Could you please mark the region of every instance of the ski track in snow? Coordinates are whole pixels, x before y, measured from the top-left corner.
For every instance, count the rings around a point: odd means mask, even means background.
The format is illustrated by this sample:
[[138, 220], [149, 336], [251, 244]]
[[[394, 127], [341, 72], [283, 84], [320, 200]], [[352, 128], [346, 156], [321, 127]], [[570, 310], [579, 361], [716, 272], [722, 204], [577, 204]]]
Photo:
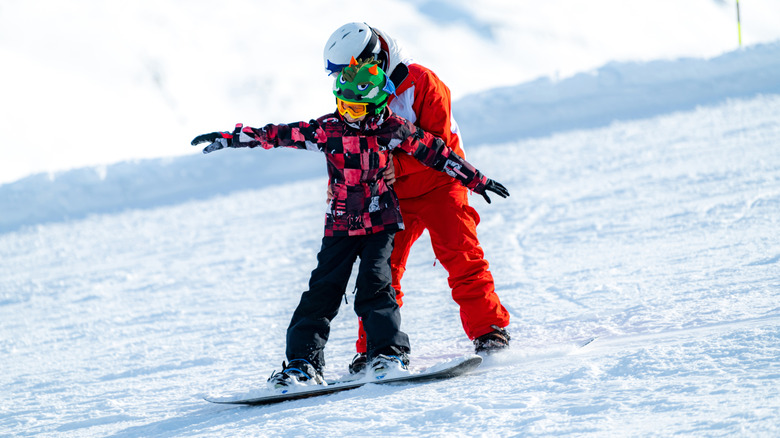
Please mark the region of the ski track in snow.
[[[513, 195], [486, 205], [478, 195], [470, 198], [482, 217], [479, 233], [501, 297], [512, 316], [513, 347], [509, 352], [488, 358], [479, 371], [452, 381], [401, 387], [367, 387], [331, 396], [258, 408], [213, 406], [201, 400], [204, 395], [244, 393], [260, 386], [283, 359], [285, 327], [314, 266], [322, 231], [325, 182], [317, 178], [176, 205], [91, 216], [80, 220], [42, 225], [0, 235], [0, 354], [3, 358], [0, 399], [0, 436], [355, 436], [389, 432], [396, 436], [673, 435], [778, 436], [780, 378], [780, 232], [780, 96], [766, 95], [599, 128], [470, 149], [468, 160], [507, 186]], [[405, 279], [404, 327], [412, 340], [414, 365], [421, 367], [472, 349], [461, 329], [456, 305], [448, 298], [446, 273], [434, 259], [425, 235], [413, 250]], [[343, 374], [352, 355], [356, 322], [349, 298], [334, 322], [327, 350], [327, 378]], [[594, 335], [599, 339], [581, 350], [574, 345]]]

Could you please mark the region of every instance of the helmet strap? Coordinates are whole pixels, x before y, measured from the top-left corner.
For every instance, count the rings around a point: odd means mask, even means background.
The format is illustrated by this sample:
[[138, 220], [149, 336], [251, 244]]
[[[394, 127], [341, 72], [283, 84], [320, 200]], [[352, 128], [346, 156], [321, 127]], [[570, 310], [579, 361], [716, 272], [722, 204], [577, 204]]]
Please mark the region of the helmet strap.
[[[377, 58], [375, 52], [374, 54], [374, 50], [378, 45], [378, 37], [374, 29], [369, 27], [371, 30], [371, 36], [368, 42], [360, 54], [355, 58], [365, 60], [371, 57]], [[381, 53], [381, 47], [380, 50]]]

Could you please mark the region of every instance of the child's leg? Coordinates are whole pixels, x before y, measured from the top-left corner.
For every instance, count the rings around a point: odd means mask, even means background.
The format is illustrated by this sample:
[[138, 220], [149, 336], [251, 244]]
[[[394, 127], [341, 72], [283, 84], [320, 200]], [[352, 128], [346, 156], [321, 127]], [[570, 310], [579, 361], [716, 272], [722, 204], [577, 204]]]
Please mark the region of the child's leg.
[[410, 348], [408, 336], [400, 330], [401, 319], [400, 312], [391, 283], [390, 257], [393, 247], [393, 233], [381, 232], [363, 237], [364, 244], [360, 253], [360, 265], [356, 284], [355, 311], [361, 319], [368, 338], [368, 356], [372, 357], [394, 346], [402, 352], [409, 352]]
[[[421, 235], [425, 229], [424, 225], [421, 221], [417, 220], [415, 215], [407, 213], [404, 209], [404, 203], [401, 208], [405, 227], [405, 229], [396, 233], [394, 239], [394, 246], [391, 257], [392, 285], [395, 291], [396, 300], [399, 306], [403, 306], [403, 293], [400, 288], [400, 281], [405, 271], [406, 262], [412, 245]], [[358, 338], [356, 342], [356, 353], [367, 353], [367, 337], [361, 320], [359, 320]]]
[[403, 293], [401, 289], [401, 281], [406, 269], [406, 265], [412, 246], [421, 236], [425, 230], [425, 225], [418, 217], [414, 208], [407, 210], [406, 205], [416, 206], [416, 202], [413, 200], [401, 204], [401, 208], [405, 229], [395, 234], [394, 241], [394, 246], [391, 257], [392, 285], [396, 292], [396, 300], [400, 306], [403, 306]]
[[360, 239], [352, 237], [323, 237], [321, 250], [318, 255], [318, 265], [312, 273], [309, 283], [309, 290], [303, 293], [287, 330], [287, 344], [286, 355], [288, 360], [305, 359], [321, 372], [325, 366], [323, 351], [329, 336], [330, 321], [336, 316], [350, 276], [352, 268], [360, 249]]

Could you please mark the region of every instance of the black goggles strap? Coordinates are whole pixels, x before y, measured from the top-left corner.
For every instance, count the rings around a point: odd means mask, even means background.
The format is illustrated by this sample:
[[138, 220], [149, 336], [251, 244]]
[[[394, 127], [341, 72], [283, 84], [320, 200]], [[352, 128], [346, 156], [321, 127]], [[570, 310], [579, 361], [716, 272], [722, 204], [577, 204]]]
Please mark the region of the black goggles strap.
[[[378, 41], [378, 37], [375, 31], [371, 27], [371, 36], [369, 41], [362, 51], [356, 59], [359, 59], [364, 61], [371, 57], [377, 58], [374, 53], [374, 49], [377, 45]], [[378, 59], [374, 59], [378, 61]]]

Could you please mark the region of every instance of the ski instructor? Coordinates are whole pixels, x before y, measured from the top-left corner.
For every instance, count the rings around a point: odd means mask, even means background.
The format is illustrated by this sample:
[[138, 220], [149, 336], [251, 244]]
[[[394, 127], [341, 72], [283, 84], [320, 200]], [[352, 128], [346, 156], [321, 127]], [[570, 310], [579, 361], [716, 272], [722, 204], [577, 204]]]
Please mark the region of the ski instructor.
[[[476, 353], [492, 352], [508, 347], [510, 338], [506, 330], [510, 317], [495, 291], [494, 282], [477, 237], [476, 228], [480, 219], [478, 214], [468, 203], [468, 190], [450, 176], [426, 167], [405, 154], [394, 154], [395, 190], [399, 199], [405, 229], [396, 234], [391, 258], [392, 282], [398, 304], [402, 305], [403, 294], [400, 284], [411, 247], [427, 228], [434, 253], [449, 275], [448, 280], [453, 298], [459, 306], [461, 319], [465, 333], [474, 343]], [[389, 106], [395, 113], [445, 141], [447, 146], [461, 156], [465, 156], [458, 133], [458, 127], [451, 113], [450, 90], [430, 69], [415, 63], [403, 54], [400, 45], [385, 33], [364, 23], [344, 24], [329, 37], [324, 49], [324, 61], [327, 74], [334, 76], [347, 66], [352, 58], [365, 59], [373, 57], [395, 85], [396, 91], [389, 99]], [[357, 353], [349, 368], [351, 373], [360, 372], [366, 365], [366, 337], [361, 322], [356, 347]]]

